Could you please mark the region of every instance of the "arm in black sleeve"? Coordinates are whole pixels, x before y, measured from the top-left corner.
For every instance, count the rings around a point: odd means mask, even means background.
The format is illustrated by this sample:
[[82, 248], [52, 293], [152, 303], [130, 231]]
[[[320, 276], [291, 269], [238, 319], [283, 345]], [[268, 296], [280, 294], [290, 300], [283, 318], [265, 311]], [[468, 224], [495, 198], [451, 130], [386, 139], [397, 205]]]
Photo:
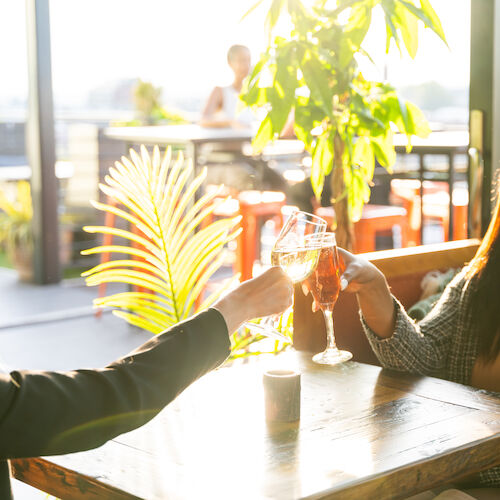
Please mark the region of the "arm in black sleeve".
[[42, 372], [22, 371], [0, 376], [0, 458], [14, 458], [66, 453], [91, 449], [122, 433], [127, 432], [147, 422], [191, 383], [223, 362], [229, 354], [230, 344], [226, 324], [221, 314], [212, 308], [155, 337], [127, 356], [100, 370], [80, 370], [69, 372]]

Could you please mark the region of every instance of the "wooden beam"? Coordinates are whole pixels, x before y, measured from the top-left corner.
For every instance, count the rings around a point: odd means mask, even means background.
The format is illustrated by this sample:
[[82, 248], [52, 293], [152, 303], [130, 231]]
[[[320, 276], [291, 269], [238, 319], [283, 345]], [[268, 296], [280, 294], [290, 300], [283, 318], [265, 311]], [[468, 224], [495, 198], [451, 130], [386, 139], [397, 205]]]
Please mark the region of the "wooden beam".
[[429, 245], [381, 251], [363, 254], [363, 257], [369, 260], [382, 271], [387, 278], [404, 275], [410, 272], [415, 274], [427, 272], [431, 270], [444, 269], [452, 267], [460, 268], [472, 259], [478, 248], [480, 241], [475, 239], [461, 240]]
[[500, 50], [500, 0], [473, 0], [471, 4], [471, 46], [470, 71], [469, 109], [483, 111], [483, 148], [482, 155], [484, 162], [481, 211], [482, 227], [482, 235], [486, 231], [491, 215], [491, 196], [492, 182], [495, 176], [494, 171], [500, 166], [500, 144], [497, 140], [500, 132], [500, 62], [499, 58]]
[[33, 204], [34, 260], [34, 276], [37, 283], [42, 284], [58, 282], [60, 278], [59, 259], [58, 214], [58, 183], [55, 173], [55, 146], [53, 108], [51, 62], [49, 0], [26, 0], [29, 89], [29, 105], [27, 135], [27, 153], [32, 172], [31, 180]]

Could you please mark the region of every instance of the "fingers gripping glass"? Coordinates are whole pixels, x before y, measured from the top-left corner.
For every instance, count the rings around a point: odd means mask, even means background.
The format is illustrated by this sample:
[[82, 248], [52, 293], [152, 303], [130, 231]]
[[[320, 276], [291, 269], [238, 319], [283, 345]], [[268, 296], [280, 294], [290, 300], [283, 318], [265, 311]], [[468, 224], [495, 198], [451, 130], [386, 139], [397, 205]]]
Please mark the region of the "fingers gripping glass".
[[321, 233], [308, 237], [310, 246], [315, 244], [319, 249], [319, 256], [317, 265], [314, 270], [305, 281], [306, 286], [311, 292], [315, 301], [319, 306], [323, 313], [327, 332], [327, 347], [322, 353], [318, 353], [312, 358], [314, 362], [321, 364], [332, 365], [339, 364], [352, 358], [352, 354], [347, 351], [338, 349], [335, 342], [332, 312], [340, 291], [340, 272], [339, 260], [334, 233]]
[[[315, 235], [320, 235], [326, 231], [327, 225], [325, 220], [312, 214], [300, 211], [296, 211], [290, 215], [279, 234], [271, 253], [271, 262], [273, 266], [280, 266], [287, 274], [294, 283], [302, 282], [313, 272], [318, 262], [319, 254], [318, 243], [312, 239]], [[250, 323], [244, 323], [248, 328], [266, 336], [289, 342], [288, 338], [283, 335], [272, 326], [272, 318], [268, 318], [260, 324]]]

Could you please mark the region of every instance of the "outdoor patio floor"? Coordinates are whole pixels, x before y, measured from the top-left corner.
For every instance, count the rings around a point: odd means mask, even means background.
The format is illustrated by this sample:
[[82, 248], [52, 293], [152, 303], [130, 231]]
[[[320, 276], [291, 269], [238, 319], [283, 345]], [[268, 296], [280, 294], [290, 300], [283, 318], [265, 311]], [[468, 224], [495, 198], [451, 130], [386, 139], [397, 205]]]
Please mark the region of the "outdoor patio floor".
[[96, 295], [97, 289], [86, 287], [81, 279], [54, 285], [40, 286], [18, 282], [16, 273], [10, 270], [0, 269], [0, 278], [0, 357], [3, 363], [14, 369], [37, 369], [64, 370], [86, 367], [101, 367], [138, 346], [150, 337], [148, 333], [130, 326], [120, 319], [107, 312], [99, 318], [95, 317], [92, 307], [92, 300]]

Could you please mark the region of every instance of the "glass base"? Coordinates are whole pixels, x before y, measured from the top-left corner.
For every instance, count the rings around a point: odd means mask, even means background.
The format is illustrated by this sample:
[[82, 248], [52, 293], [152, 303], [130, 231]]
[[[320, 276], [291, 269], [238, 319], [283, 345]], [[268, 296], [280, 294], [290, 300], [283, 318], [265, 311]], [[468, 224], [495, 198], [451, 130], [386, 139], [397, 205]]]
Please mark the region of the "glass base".
[[312, 361], [319, 364], [330, 365], [334, 365], [342, 363], [351, 359], [352, 357], [352, 353], [348, 351], [340, 350], [336, 348], [331, 349], [327, 349], [324, 351], [313, 356]]

